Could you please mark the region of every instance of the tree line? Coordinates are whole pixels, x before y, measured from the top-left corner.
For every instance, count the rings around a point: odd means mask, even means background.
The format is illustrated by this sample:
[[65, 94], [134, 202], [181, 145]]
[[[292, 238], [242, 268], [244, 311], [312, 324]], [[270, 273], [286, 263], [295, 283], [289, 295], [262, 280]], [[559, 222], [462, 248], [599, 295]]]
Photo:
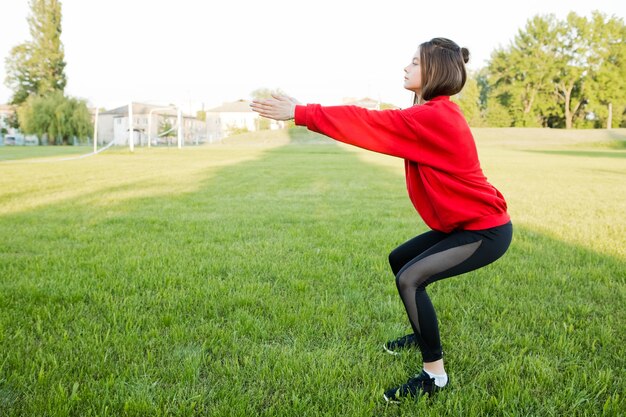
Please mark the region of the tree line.
[[6, 61], [7, 76], [5, 82], [13, 92], [11, 103], [17, 110], [9, 122], [12, 127], [20, 129], [23, 133], [37, 135], [41, 144], [42, 138], [46, 138], [49, 144], [69, 144], [72, 137], [85, 138], [92, 132], [92, 121], [85, 100], [65, 96], [64, 91], [67, 81], [65, 70], [64, 50], [60, 38], [62, 30], [61, 22], [62, 16], [60, 0], [29, 0], [30, 12], [28, 21], [31, 40], [13, 47]]
[[528, 20], [526, 26], [520, 30], [509, 45], [494, 51], [486, 66], [469, 77], [467, 85], [457, 99], [471, 125], [501, 127], [601, 128], [626, 127], [626, 27], [623, 20], [614, 16], [609, 17], [595, 10], [589, 19], [570, 12], [564, 20], [557, 20], [554, 15], [536, 16]]
[[[528, 20], [508, 46], [496, 49], [485, 67], [471, 74], [463, 91], [453, 99], [458, 102], [471, 126], [510, 127], [592, 128], [626, 127], [626, 26], [622, 18], [610, 17], [596, 11], [588, 18], [570, 12], [564, 20], [557, 20], [554, 15], [536, 16]], [[27, 134], [35, 134], [40, 138], [47, 137], [50, 144], [69, 143], [72, 137], [86, 138], [92, 130], [92, 121], [85, 101], [64, 95], [64, 89], [67, 83], [63, 46], [60, 39], [62, 14], [60, 0], [29, 0], [31, 13], [28, 18], [31, 40], [14, 47], [6, 61], [7, 76], [5, 82], [13, 92], [11, 103], [18, 109], [9, 124]]]

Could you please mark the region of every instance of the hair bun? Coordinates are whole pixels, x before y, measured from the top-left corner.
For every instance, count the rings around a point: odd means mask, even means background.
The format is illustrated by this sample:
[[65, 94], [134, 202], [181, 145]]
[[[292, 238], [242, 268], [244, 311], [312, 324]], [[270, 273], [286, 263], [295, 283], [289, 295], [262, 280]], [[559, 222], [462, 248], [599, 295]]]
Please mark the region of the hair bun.
[[468, 63], [470, 55], [470, 53], [468, 49], [464, 47], [461, 48], [461, 52], [463, 59], [464, 63]]

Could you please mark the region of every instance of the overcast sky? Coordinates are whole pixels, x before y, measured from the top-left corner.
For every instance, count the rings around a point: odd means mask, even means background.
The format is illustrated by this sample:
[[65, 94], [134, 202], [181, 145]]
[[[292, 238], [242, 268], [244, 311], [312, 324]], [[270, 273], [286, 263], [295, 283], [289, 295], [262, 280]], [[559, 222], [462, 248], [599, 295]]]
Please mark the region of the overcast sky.
[[[65, 50], [67, 84], [66, 93], [88, 100], [91, 106], [110, 108], [125, 105], [129, 100], [157, 104], [178, 104], [187, 112], [219, 105], [223, 102], [249, 98], [252, 91], [258, 88], [280, 88], [303, 102], [338, 104], [345, 97], [370, 97], [405, 107], [411, 105], [411, 94], [403, 89], [403, 69], [409, 62], [418, 44], [433, 37], [449, 37], [471, 51], [470, 69], [482, 68], [495, 48], [507, 45], [533, 15], [553, 13], [561, 20], [570, 10], [587, 17], [594, 9], [626, 20], [626, 0], [550, 0], [496, 1], [438, 0], [430, 2], [415, 0], [318, 0], [305, 2], [296, 0], [217, 0], [203, 1], [181, 0], [164, 2], [151, 0], [62, 0], [62, 40]], [[6, 75], [4, 61], [12, 47], [30, 38], [26, 19], [29, 13], [28, 0], [0, 0], [0, 103], [7, 102], [12, 94], [3, 82]]]

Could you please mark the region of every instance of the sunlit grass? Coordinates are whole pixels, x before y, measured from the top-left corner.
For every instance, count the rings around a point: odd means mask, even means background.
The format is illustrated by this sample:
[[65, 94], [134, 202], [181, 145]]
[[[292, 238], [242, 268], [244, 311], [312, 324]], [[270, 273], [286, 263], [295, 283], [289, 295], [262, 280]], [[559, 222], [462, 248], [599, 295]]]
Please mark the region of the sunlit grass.
[[[265, 149], [258, 147], [247, 147], [240, 151], [235, 147], [214, 146], [188, 147], [181, 150], [164, 148], [150, 149], [138, 147], [132, 154], [127, 148], [116, 147], [102, 154], [86, 158], [66, 161], [51, 151], [43, 152], [37, 148], [32, 149], [31, 158], [15, 160], [0, 166], [3, 174], [0, 178], [0, 215], [36, 208], [40, 206], [77, 199], [82, 203], [98, 205], [117, 204], [124, 200], [168, 194], [190, 192], [198, 188], [198, 182], [225, 166], [239, 163], [254, 159], [273, 146], [279, 146], [281, 137], [277, 134], [276, 143], [267, 144]], [[33, 158], [32, 156], [46, 156], [46, 158]], [[5, 149], [0, 148], [0, 156]], [[14, 187], [17, 182], [20, 186]]]
[[33, 147], [29, 146], [6, 146], [0, 146], [0, 164], [3, 161], [14, 161], [24, 159], [28, 159], [44, 157], [53, 157], [64, 158], [92, 152], [94, 149], [86, 146], [37, 146]]
[[[433, 285], [429, 291], [438, 310], [451, 388], [431, 400], [386, 406], [381, 390], [402, 382], [420, 366], [416, 352], [395, 358], [381, 352], [380, 344], [409, 330], [386, 260], [387, 253], [401, 242], [425, 230], [407, 199], [401, 161], [348, 148], [301, 130], [242, 135], [219, 144], [187, 149], [118, 149], [78, 161], [33, 163], [24, 160], [0, 166], [0, 416], [144, 416], [167, 415], [204, 416], [423, 416], [546, 416], [623, 415], [626, 408], [624, 309], [626, 279], [623, 180], [626, 176], [623, 151], [614, 149], [609, 131], [586, 144], [580, 137], [573, 146], [561, 132], [538, 142], [535, 131], [524, 140], [524, 130], [476, 130], [484, 172], [506, 195], [515, 226], [515, 239], [508, 254], [491, 267]], [[26, 159], [52, 156], [35, 149]]]

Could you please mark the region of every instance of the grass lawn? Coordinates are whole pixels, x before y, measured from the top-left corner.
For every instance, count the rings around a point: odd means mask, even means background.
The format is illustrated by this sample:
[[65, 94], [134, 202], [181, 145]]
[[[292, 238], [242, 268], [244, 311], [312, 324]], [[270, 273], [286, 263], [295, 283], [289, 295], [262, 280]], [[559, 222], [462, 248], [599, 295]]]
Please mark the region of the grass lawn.
[[69, 153], [89, 153], [88, 148], [0, 148], [0, 416], [613, 416], [626, 415], [626, 168], [625, 131], [559, 131], [528, 129], [476, 129], [483, 170], [507, 198], [516, 231], [509, 254], [491, 266], [428, 287], [438, 312], [451, 388], [430, 399], [387, 405], [382, 398], [383, 389], [402, 383], [421, 366], [418, 352], [393, 357], [382, 352], [381, 344], [410, 330], [387, 263], [387, 253], [399, 244], [426, 229], [409, 202], [404, 183], [402, 161], [339, 144], [299, 129], [237, 136], [219, 144], [179, 149], [112, 149], [90, 158], [56, 162]]
[[94, 148], [86, 146], [38, 146], [34, 147], [28, 146], [0, 146], [0, 163], [4, 161], [14, 161], [24, 159], [31, 159], [35, 157], [51, 157], [66, 158], [92, 152]]

